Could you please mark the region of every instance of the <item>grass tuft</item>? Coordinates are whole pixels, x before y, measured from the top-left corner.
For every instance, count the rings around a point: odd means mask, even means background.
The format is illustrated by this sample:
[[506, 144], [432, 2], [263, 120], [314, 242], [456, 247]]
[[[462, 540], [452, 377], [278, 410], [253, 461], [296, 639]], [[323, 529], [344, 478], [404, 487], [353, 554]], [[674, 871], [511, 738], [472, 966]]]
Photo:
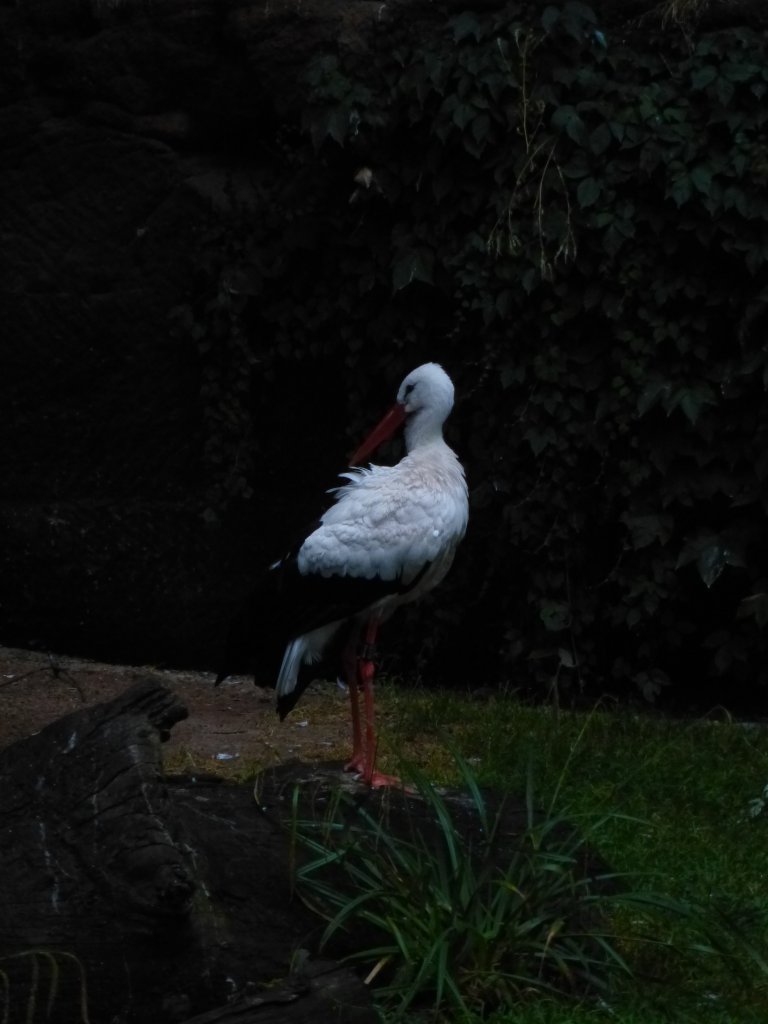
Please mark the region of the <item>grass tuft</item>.
[[[343, 801], [326, 821], [296, 823], [311, 858], [300, 870], [299, 891], [327, 918], [325, 941], [333, 942], [344, 929], [367, 927], [378, 937], [356, 951], [389, 1014], [398, 1016], [425, 1005], [451, 1019], [491, 1019], [495, 1024], [612, 1021], [627, 1024], [681, 1021], [749, 1023], [768, 1020], [768, 973], [763, 881], [768, 864], [765, 836], [768, 816], [753, 810], [768, 778], [768, 738], [764, 729], [727, 721], [678, 722], [600, 708], [587, 715], [528, 708], [501, 698], [482, 705], [453, 695], [385, 690], [381, 706], [390, 733], [404, 742], [404, 756], [421, 760], [423, 774], [408, 772], [426, 809], [401, 841], [393, 838], [385, 823]], [[529, 813], [535, 802], [547, 809], [538, 820], [531, 814], [519, 850], [504, 864], [485, 856], [498, 838], [498, 819], [489, 813], [485, 788], [527, 794]], [[486, 839], [467, 850], [449, 804], [429, 778], [462, 786]], [[573, 864], [582, 857], [585, 840], [558, 828], [567, 818], [617, 873], [577, 875]], [[438, 829], [426, 838], [417, 826], [429, 818]]]

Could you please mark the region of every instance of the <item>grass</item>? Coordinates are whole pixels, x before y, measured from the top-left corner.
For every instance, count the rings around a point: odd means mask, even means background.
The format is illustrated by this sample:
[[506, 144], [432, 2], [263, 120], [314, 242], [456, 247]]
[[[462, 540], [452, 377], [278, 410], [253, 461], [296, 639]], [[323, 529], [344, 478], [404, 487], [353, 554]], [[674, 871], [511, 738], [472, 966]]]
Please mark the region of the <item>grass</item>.
[[[632, 914], [617, 915], [617, 930], [626, 929], [625, 953], [638, 975], [649, 978], [646, 994], [631, 985], [604, 1004], [575, 1006], [543, 1001], [495, 1015], [493, 1024], [568, 1024], [684, 1022], [754, 1024], [768, 1020], [768, 976], [758, 960], [768, 947], [764, 926], [768, 872], [768, 810], [751, 817], [750, 808], [768, 783], [768, 729], [726, 720], [678, 721], [601, 706], [586, 715], [529, 707], [501, 697], [479, 704], [456, 695], [389, 688], [382, 694], [383, 735], [395, 739], [403, 755], [421, 765], [436, 782], [458, 782], [450, 746], [471, 763], [480, 785], [522, 795], [529, 770], [534, 775], [538, 805], [580, 823], [612, 869], [633, 878], [632, 887], [711, 907], [713, 917], [723, 914], [747, 928], [755, 956], [743, 948], [731, 967], [686, 950], [685, 928], [670, 918], [660, 947], [632, 945]], [[751, 979], [747, 984], [734, 968], [742, 964]]]
[[382, 802], [377, 812], [358, 796], [341, 792], [320, 817], [293, 821], [292, 834], [310, 856], [301, 857], [296, 876], [297, 891], [328, 922], [320, 947], [348, 928], [355, 951], [349, 957], [366, 965], [369, 980], [383, 974], [375, 989], [380, 1004], [401, 1018], [408, 1009], [431, 1002], [433, 1014], [470, 1016], [475, 1008], [492, 1008], [525, 995], [608, 989], [611, 975], [628, 970], [605, 925], [604, 907], [616, 899], [601, 866], [582, 870], [584, 839], [553, 816], [540, 821], [530, 800], [526, 805], [527, 826], [518, 842], [508, 841], [503, 810], [476, 785], [474, 773], [458, 755], [454, 755], [464, 797], [458, 804], [444, 797], [423, 773], [411, 767], [407, 778], [417, 794], [399, 813]]
[[768, 730], [729, 721], [682, 721], [599, 708], [588, 714], [573, 714], [523, 706], [512, 700], [497, 699], [481, 705], [447, 694], [435, 695], [390, 692], [387, 705], [388, 733], [401, 743], [405, 754], [428, 769], [435, 781], [456, 781], [446, 739], [472, 764], [481, 784], [504, 791], [523, 793], [531, 766], [540, 804], [573, 816], [615, 814], [643, 820], [643, 826], [616, 818], [608, 822], [601, 838], [601, 852], [617, 870], [648, 872], [651, 851], [653, 872], [701, 894], [716, 890], [744, 899], [764, 899], [764, 880], [768, 875], [768, 814], [750, 819], [750, 801], [759, 798], [768, 779]]
[[[768, 781], [768, 728], [752, 727], [719, 717], [686, 722], [649, 714], [638, 714], [607, 704], [584, 714], [523, 705], [502, 695], [481, 703], [457, 694], [383, 684], [378, 691], [382, 769], [397, 770], [398, 759], [417, 764], [434, 783], [461, 784], [452, 748], [466, 760], [480, 785], [518, 795], [525, 793], [529, 773], [534, 780], [536, 805], [579, 824], [613, 871], [631, 876], [631, 887], [710, 907], [715, 918], [721, 910], [745, 924], [756, 955], [744, 948], [731, 967], [744, 966], [747, 981], [725, 963], [690, 950], [690, 932], [673, 915], [661, 925], [658, 948], [633, 941], [633, 912], [617, 909], [615, 923], [624, 954], [641, 984], [618, 985], [608, 999], [577, 1004], [543, 996], [523, 1000], [485, 1019], [494, 1024], [761, 1024], [768, 1020], [768, 983], [758, 955], [766, 955], [768, 939], [758, 917], [765, 912], [768, 871], [768, 808], [751, 817]], [[242, 780], [260, 766], [245, 759], [220, 768], [222, 775]], [[447, 1019], [463, 1024], [479, 1020], [456, 1013]], [[302, 751], [302, 757], [327, 756], [319, 749]], [[334, 713], [345, 718], [347, 709], [340, 703]]]

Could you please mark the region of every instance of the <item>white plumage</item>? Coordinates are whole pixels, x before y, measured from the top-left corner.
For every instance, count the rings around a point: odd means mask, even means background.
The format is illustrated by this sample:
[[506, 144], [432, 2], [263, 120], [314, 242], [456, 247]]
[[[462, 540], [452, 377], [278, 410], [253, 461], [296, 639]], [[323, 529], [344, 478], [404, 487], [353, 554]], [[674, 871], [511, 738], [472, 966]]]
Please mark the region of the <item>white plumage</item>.
[[[340, 474], [348, 483], [332, 490], [337, 500], [322, 517], [320, 525], [305, 539], [296, 556], [299, 575], [399, 581], [405, 592], [386, 595], [361, 610], [356, 619], [384, 621], [398, 605], [411, 602], [438, 584], [449, 570], [457, 547], [466, 530], [468, 515], [467, 490], [463, 467], [443, 438], [442, 426], [453, 405], [453, 384], [439, 365], [430, 362], [414, 370], [401, 384], [397, 400], [405, 412], [407, 454], [395, 467], [373, 466]], [[319, 660], [324, 647], [342, 623], [337, 621], [292, 640], [286, 649], [276, 688], [281, 697], [294, 691], [301, 664]]]
[[392, 580], [401, 575], [405, 581], [420, 571], [425, 562], [432, 562], [450, 546], [454, 550], [465, 531], [467, 522], [466, 489], [463, 471], [454, 453], [444, 444], [412, 452], [394, 467], [373, 467], [343, 474], [350, 482], [336, 490], [336, 503], [322, 516], [322, 525], [307, 537], [298, 554], [299, 571], [304, 574], [316, 572], [322, 575], [348, 575]]
[[373, 643], [378, 625], [400, 605], [413, 601], [439, 583], [448, 571], [467, 526], [468, 508], [466, 480], [459, 460], [443, 439], [442, 426], [453, 406], [454, 390], [449, 377], [439, 365], [429, 362], [411, 372], [401, 384], [394, 407], [352, 459], [352, 465], [365, 459], [401, 422], [405, 424], [406, 456], [396, 465], [355, 469], [341, 475], [348, 482], [332, 490], [335, 501], [298, 547], [271, 567], [282, 600], [294, 600], [298, 612], [294, 632], [286, 615], [288, 635], [276, 683], [279, 711], [286, 714], [301, 692], [300, 675], [302, 668], [319, 660], [341, 635], [346, 641], [342, 659], [353, 701], [354, 752], [350, 767], [360, 769], [367, 780], [378, 785], [391, 780], [374, 772], [375, 749], [363, 749], [357, 706], [357, 689], [360, 684], [366, 696], [368, 746], [374, 741], [371, 681], [373, 669], [369, 654], [360, 657], [358, 650], [364, 631], [367, 647]]

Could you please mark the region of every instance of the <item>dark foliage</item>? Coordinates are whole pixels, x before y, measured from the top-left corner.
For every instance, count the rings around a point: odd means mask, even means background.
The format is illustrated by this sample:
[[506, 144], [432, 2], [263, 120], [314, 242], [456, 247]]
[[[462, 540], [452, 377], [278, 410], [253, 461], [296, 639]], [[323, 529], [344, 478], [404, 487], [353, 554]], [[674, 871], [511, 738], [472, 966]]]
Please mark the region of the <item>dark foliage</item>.
[[[518, 15], [464, 13], [431, 33], [383, 27], [366, 62], [325, 52], [309, 66], [305, 123], [278, 131], [257, 209], [237, 211], [238, 231], [219, 220], [206, 244], [199, 306], [178, 310], [177, 329], [196, 338], [203, 360], [211, 516], [235, 501], [251, 499], [272, 429], [290, 438], [296, 403], [320, 391], [331, 407], [322, 432], [363, 429], [403, 373], [426, 358], [441, 360], [455, 378], [461, 400], [450, 431], [468, 469], [472, 493], [472, 525], [455, 570], [428, 612], [413, 613], [408, 668], [418, 647], [423, 672], [455, 685], [503, 679], [541, 694], [551, 687], [589, 696], [607, 689], [655, 699], [674, 681], [682, 702], [717, 700], [758, 706], [765, 687], [768, 555], [765, 533], [768, 420], [766, 412], [768, 264], [768, 58], [765, 36], [746, 28], [614, 39], [586, 5], [571, 2]], [[299, 390], [285, 398], [289, 370]]]

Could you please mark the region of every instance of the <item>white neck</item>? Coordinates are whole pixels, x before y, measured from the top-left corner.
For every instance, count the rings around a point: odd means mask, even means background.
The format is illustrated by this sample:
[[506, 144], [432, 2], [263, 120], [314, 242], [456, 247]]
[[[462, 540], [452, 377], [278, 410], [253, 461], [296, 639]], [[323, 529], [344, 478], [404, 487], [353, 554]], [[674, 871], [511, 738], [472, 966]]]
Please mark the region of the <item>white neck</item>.
[[408, 453], [418, 448], [439, 442], [443, 442], [443, 428], [444, 417], [432, 409], [423, 408], [417, 411], [407, 418], [404, 430], [405, 446]]

